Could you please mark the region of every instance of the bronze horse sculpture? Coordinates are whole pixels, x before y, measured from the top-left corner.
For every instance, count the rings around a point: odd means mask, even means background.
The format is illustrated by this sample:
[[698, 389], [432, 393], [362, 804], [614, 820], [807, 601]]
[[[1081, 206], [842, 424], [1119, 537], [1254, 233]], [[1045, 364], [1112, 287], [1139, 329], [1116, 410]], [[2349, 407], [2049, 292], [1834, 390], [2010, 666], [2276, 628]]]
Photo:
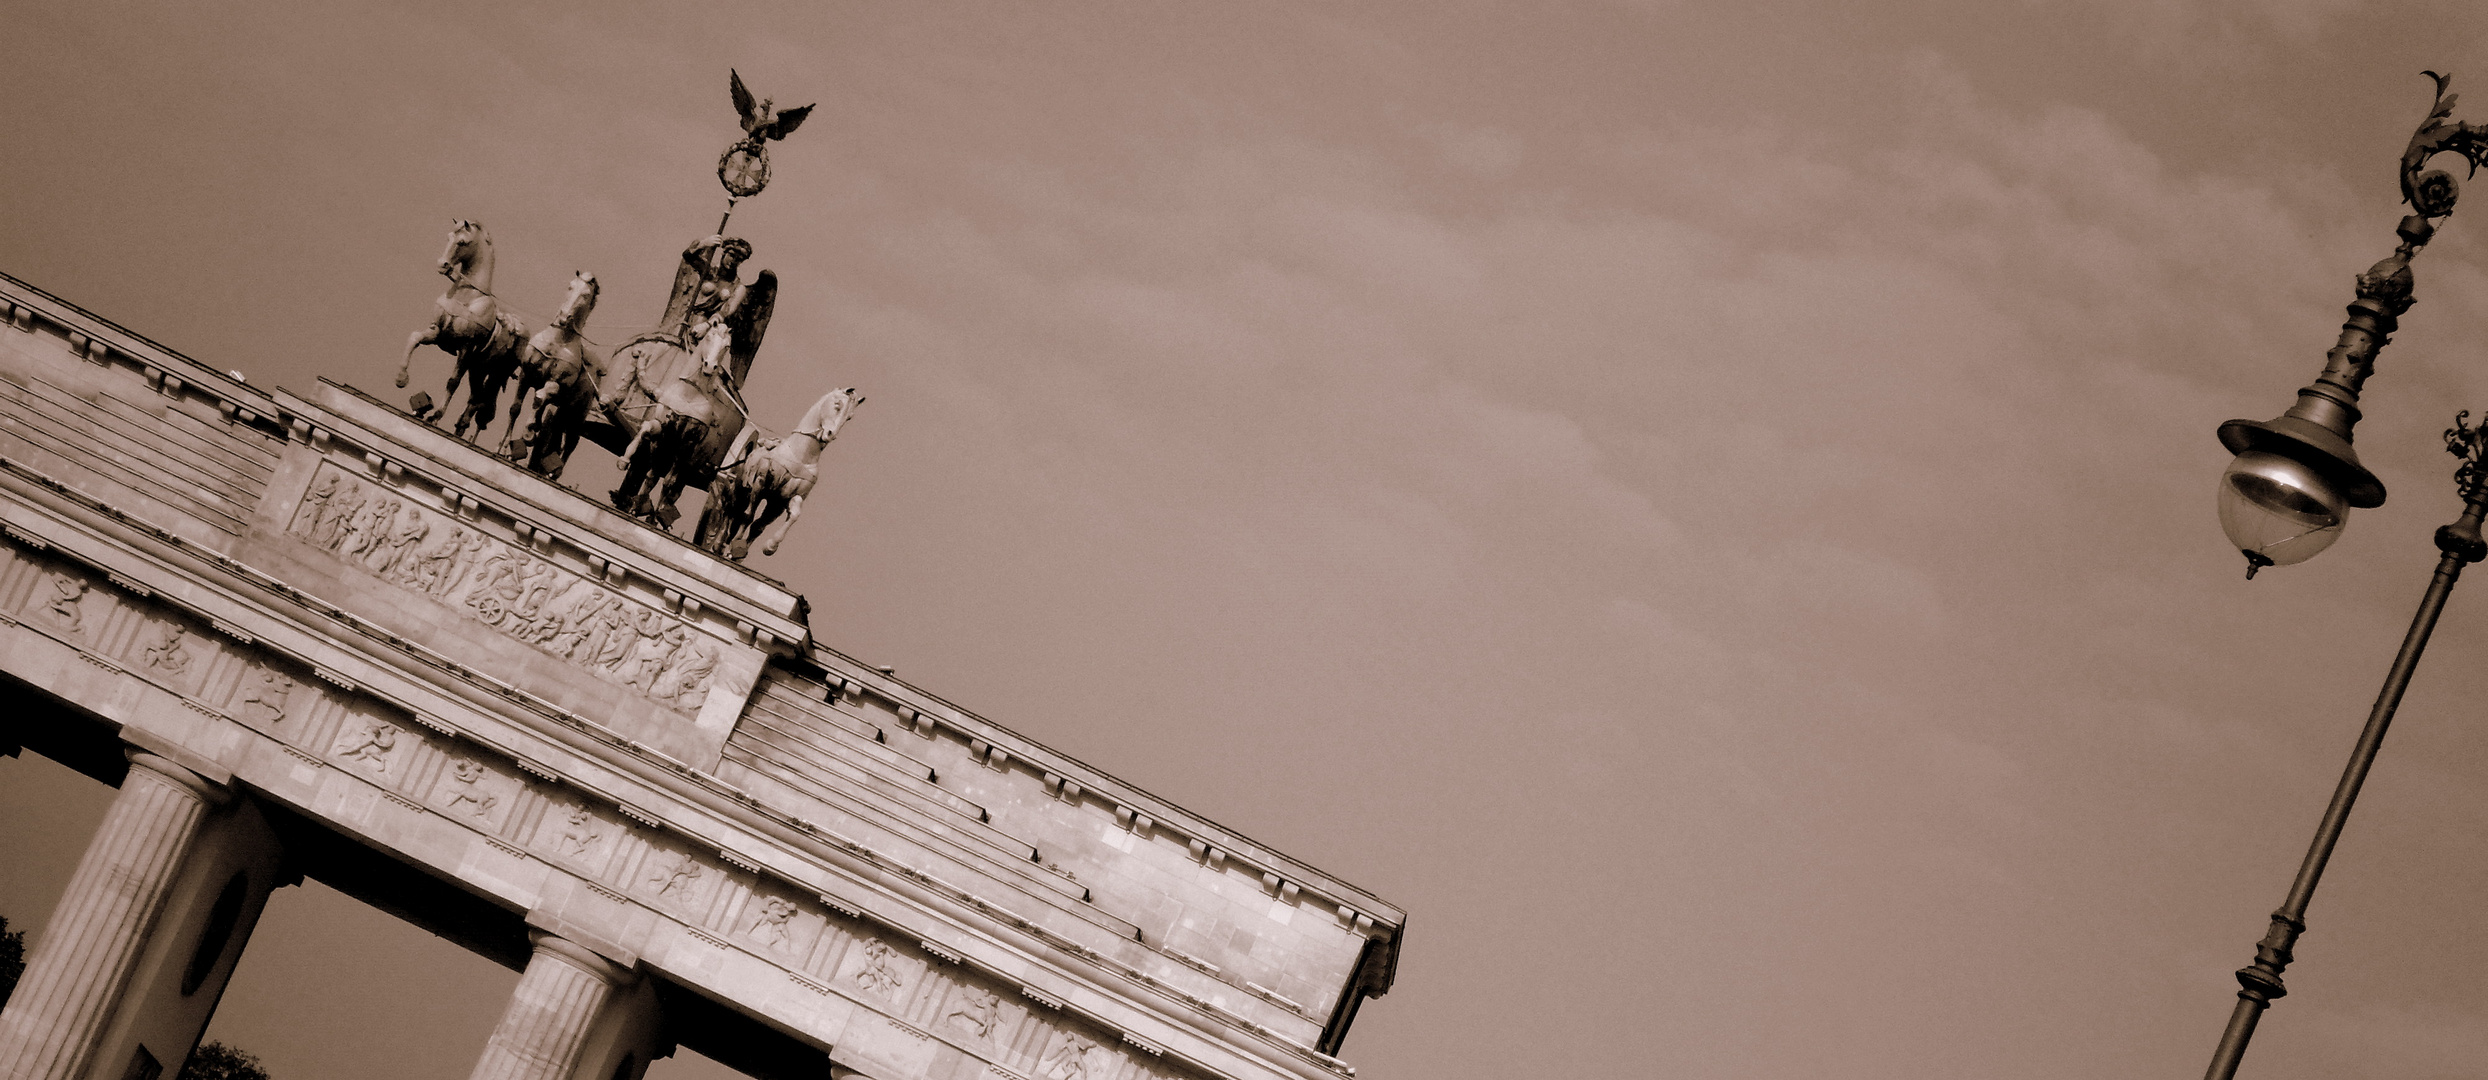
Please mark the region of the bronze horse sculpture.
[[[758, 439], [754, 428], [745, 426], [710, 486], [710, 496], [694, 536], [695, 545], [735, 561], [746, 557], [752, 543], [769, 534], [761, 553], [772, 556], [801, 513], [803, 501], [817, 480], [817, 463], [824, 449], [864, 399], [852, 387], [824, 394], [806, 414], [798, 428], [781, 439]], [[772, 533], [769, 528], [783, 513], [783, 523]]]
[[559, 313], [547, 328], [531, 337], [519, 354], [516, 385], [503, 455], [540, 475], [558, 479], [581, 434], [580, 429], [596, 399], [596, 384], [603, 372], [581, 331], [598, 298], [601, 288], [592, 273], [575, 272]]
[[719, 401], [730, 392], [720, 360], [731, 331], [722, 321], [704, 325], [702, 339], [692, 354], [693, 363], [669, 380], [649, 379], [652, 356], [637, 352], [634, 378], [643, 385], [653, 383], [653, 399], [618, 457], [625, 479], [611, 494], [613, 505], [633, 515], [670, 524], [670, 512], [706, 444], [712, 441], [732, 403]]
[[441, 401], [420, 418], [437, 422], [445, 413], [463, 378], [470, 394], [452, 432], [463, 438], [471, 424], [479, 438], [491, 421], [499, 390], [517, 364], [518, 350], [528, 335], [515, 319], [499, 311], [498, 299], [492, 291], [494, 252], [489, 234], [477, 222], [454, 220], [437, 270], [450, 281], [447, 290], [437, 299], [433, 322], [411, 334], [395, 385], [407, 386], [414, 350], [429, 343], [454, 356], [456, 363]]

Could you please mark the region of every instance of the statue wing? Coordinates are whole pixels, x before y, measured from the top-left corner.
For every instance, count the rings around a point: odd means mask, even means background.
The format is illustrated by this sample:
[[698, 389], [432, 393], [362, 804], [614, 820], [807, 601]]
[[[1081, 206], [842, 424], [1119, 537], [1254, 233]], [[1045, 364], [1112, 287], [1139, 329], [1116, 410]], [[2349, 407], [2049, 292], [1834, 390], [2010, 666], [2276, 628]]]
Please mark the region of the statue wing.
[[686, 250], [684, 259], [679, 263], [663, 319], [658, 328], [663, 333], [680, 334], [688, 318], [688, 308], [704, 279], [696, 253], [700, 245], [695, 243], [692, 248]]
[[734, 106], [740, 121], [748, 134], [753, 132], [756, 101], [739, 78], [739, 73], [730, 68], [730, 89]]
[[729, 348], [731, 381], [738, 390], [743, 385], [772, 316], [778, 289], [778, 279], [772, 270], [761, 270], [754, 281], [745, 287], [745, 295], [732, 317], [732, 338]]
[[776, 119], [766, 127], [754, 134], [770, 139], [781, 140], [793, 133], [818, 103], [790, 109], [779, 110]]

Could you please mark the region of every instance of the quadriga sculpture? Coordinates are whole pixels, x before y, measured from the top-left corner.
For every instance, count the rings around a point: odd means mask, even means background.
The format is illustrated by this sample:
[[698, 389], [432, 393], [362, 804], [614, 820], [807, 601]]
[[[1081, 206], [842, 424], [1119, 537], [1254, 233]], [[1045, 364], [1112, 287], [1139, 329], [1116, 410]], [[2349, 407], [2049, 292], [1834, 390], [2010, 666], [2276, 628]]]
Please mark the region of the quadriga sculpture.
[[544, 476], [558, 479], [580, 436], [582, 427], [596, 399], [596, 387], [604, 368], [581, 333], [601, 291], [594, 275], [579, 270], [570, 282], [562, 307], [550, 326], [530, 338], [520, 353], [517, 366], [518, 381], [502, 452], [513, 461]]
[[500, 312], [492, 287], [494, 252], [490, 236], [480, 224], [462, 219], [453, 221], [438, 268], [450, 283], [437, 302], [432, 323], [412, 333], [395, 384], [402, 389], [408, 384], [412, 355], [421, 345], [434, 344], [456, 359], [442, 399], [421, 417], [430, 422], [445, 415], [462, 379], [468, 384], [468, 402], [453, 427], [453, 434], [464, 438], [471, 424], [479, 438], [491, 421], [500, 388], [517, 365], [519, 347], [528, 338], [525, 329], [513, 318]]
[[783, 514], [783, 522], [769, 535], [761, 553], [772, 556], [802, 511], [803, 500], [817, 480], [817, 464], [824, 448], [864, 399], [851, 387], [824, 395], [805, 415], [798, 429], [779, 439], [759, 439], [755, 428], [743, 428], [709, 488], [709, 499], [694, 536], [694, 543], [706, 550], [737, 561], [746, 557], [750, 547]]
[[612, 504], [628, 513], [670, 525], [675, 501], [695, 470], [714, 476], [714, 465], [701, 469], [707, 446], [726, 425], [723, 418], [742, 411], [726, 400], [725, 373], [716, 358], [723, 353], [722, 340], [730, 331], [721, 323], [706, 328], [709, 340], [690, 355], [693, 362], [665, 382], [647, 378], [655, 358], [648, 352], [636, 353], [633, 377], [643, 385], [655, 382], [652, 398], [630, 440], [618, 456], [625, 474], [621, 485], [611, 493]]
[[707, 487], [748, 415], [739, 393], [773, 312], [777, 287], [775, 274], [763, 270], [749, 283], [739, 280], [738, 267], [752, 249], [740, 238], [711, 236], [692, 244], [684, 253], [666, 312], [657, 330], [634, 338], [617, 349], [597, 392], [597, 408], [583, 427], [585, 436], [619, 455], [624, 480], [609, 496], [616, 507], [665, 528], [679, 516], [674, 504], [685, 486]]

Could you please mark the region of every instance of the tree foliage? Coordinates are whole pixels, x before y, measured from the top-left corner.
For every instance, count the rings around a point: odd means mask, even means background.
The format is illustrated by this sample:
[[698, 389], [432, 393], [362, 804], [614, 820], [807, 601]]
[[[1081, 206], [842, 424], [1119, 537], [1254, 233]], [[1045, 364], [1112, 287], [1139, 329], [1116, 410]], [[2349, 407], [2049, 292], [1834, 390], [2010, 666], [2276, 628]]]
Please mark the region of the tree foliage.
[[270, 1080], [269, 1075], [256, 1056], [230, 1048], [219, 1042], [207, 1042], [200, 1045], [191, 1053], [177, 1080]]
[[25, 964], [24, 930], [9, 931], [6, 916], [0, 916], [0, 1006], [5, 1006], [24, 970]]

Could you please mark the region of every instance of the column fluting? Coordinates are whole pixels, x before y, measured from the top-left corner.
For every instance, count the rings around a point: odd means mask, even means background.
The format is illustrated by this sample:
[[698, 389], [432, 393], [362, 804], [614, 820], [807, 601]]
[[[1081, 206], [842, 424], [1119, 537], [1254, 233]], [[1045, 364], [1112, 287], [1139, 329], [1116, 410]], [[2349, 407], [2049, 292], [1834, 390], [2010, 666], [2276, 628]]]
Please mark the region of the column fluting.
[[633, 974], [579, 944], [540, 930], [531, 932], [534, 950], [508, 1006], [471, 1076], [471, 1080], [569, 1080], [590, 1030], [615, 988], [633, 979]]
[[88, 1069], [96, 1044], [122, 996], [136, 960], [154, 927], [207, 810], [227, 795], [224, 787], [155, 754], [131, 749], [128, 775], [44, 930], [0, 1019], [0, 1080], [74, 1080]]

